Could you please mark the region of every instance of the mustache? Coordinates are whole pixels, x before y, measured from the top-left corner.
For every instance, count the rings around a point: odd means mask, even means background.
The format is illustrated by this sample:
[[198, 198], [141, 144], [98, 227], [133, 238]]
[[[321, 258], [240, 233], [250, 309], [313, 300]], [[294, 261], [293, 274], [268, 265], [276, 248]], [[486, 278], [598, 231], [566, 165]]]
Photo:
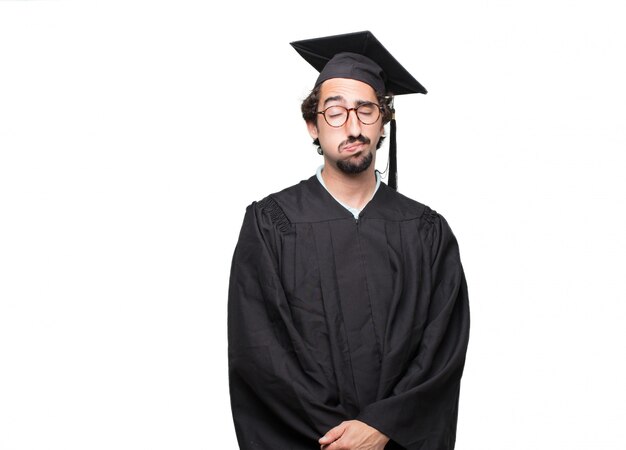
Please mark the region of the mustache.
[[363, 135], [356, 136], [358, 137], [351, 136], [347, 139], [339, 144], [338, 149], [341, 150], [341, 148], [347, 145], [352, 144], [356, 142], [359, 142], [366, 145], [370, 144], [371, 140]]

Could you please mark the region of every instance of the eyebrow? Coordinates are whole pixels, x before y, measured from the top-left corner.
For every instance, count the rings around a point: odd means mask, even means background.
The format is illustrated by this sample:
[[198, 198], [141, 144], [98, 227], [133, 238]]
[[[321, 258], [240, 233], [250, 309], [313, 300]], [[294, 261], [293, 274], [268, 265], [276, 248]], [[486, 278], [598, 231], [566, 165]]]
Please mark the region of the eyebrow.
[[[332, 96], [325, 99], [323, 105], [326, 106], [329, 102], [336, 101], [345, 101], [344, 97], [340, 95], [335, 95], [337, 96]], [[368, 100], [356, 100], [355, 102], [355, 106], [360, 106], [364, 104], [369, 104], [376, 103]]]
[[326, 106], [329, 102], [336, 101], [345, 101], [344, 97], [340, 95], [335, 95], [337, 96], [332, 96], [325, 99], [324, 102], [324, 106]]

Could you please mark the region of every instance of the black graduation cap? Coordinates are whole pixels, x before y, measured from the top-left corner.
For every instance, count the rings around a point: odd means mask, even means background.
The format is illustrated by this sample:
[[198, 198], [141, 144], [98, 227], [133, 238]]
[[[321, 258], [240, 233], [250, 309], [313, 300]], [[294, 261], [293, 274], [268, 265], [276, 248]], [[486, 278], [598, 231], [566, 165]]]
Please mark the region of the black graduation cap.
[[[369, 30], [352, 33], [331, 36], [291, 42], [296, 51], [320, 73], [316, 82], [316, 86], [326, 80], [333, 78], [346, 78], [358, 80], [366, 83], [373, 87], [378, 93], [385, 95], [398, 95], [416, 93], [427, 94], [426, 90], [383, 46]], [[397, 190], [396, 130], [395, 117], [390, 122], [389, 167], [389, 186]]]

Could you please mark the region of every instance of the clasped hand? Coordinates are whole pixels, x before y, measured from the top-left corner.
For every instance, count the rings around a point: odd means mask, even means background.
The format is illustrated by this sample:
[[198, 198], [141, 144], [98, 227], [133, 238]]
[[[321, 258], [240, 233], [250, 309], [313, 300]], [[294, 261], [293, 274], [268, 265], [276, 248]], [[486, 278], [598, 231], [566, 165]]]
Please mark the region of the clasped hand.
[[389, 438], [374, 428], [358, 420], [345, 421], [328, 431], [319, 441], [322, 450], [383, 450], [389, 439]]

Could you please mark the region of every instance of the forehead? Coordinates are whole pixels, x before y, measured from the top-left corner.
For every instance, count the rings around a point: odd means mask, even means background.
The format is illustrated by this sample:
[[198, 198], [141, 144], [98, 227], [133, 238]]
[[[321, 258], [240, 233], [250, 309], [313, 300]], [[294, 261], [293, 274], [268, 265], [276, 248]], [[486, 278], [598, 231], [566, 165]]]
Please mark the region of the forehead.
[[339, 97], [346, 102], [351, 103], [357, 101], [368, 101], [377, 102], [377, 97], [375, 91], [370, 85], [360, 81], [352, 79], [340, 78], [333, 78], [323, 82], [321, 86], [320, 95], [320, 102], [322, 103], [327, 99], [333, 97]]

